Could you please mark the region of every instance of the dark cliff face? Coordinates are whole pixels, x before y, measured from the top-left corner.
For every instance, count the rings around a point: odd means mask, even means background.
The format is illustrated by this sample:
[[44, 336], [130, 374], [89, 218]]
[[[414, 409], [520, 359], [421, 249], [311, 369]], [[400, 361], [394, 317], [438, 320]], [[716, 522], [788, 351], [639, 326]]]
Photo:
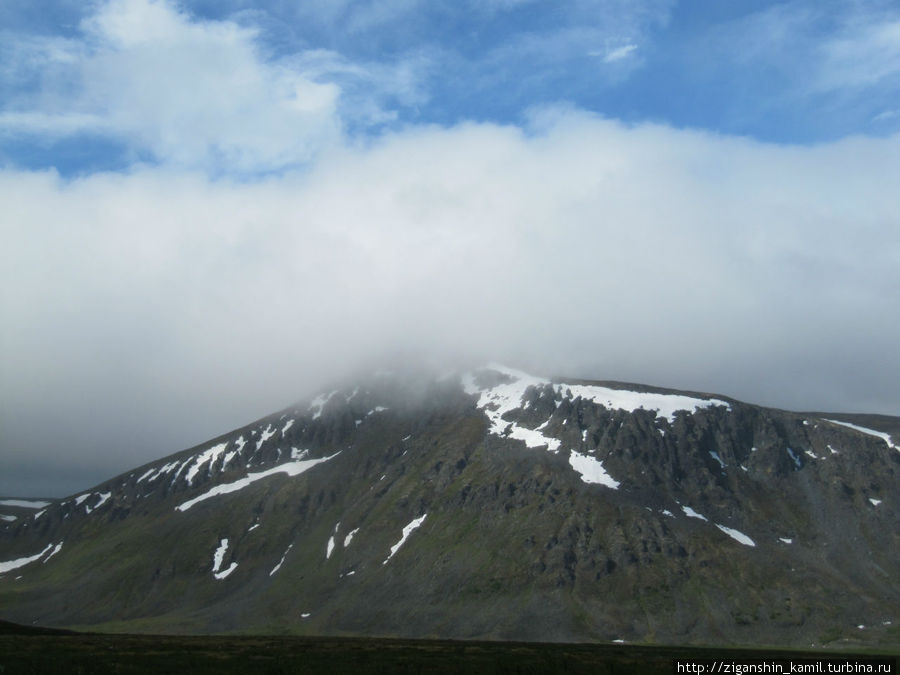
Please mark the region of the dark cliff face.
[[554, 382], [496, 366], [464, 374], [410, 378], [382, 374], [356, 387], [341, 388], [46, 507], [4, 506], [0, 510], [18, 518], [0, 523], [0, 616], [24, 623], [134, 631], [185, 632], [241, 631], [559, 640], [603, 640], [800, 645], [854, 643], [899, 645], [900, 576], [897, 490], [900, 452], [886, 439], [826, 420], [828, 416], [775, 411], [716, 397], [617, 385]]

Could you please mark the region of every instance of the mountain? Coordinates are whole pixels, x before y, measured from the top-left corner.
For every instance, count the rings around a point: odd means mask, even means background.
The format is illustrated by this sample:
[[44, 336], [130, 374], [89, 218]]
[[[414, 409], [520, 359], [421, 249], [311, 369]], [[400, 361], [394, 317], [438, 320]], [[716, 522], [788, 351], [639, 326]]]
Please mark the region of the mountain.
[[898, 418], [785, 412], [711, 395], [610, 382], [548, 380], [494, 364], [463, 373], [425, 374], [381, 372], [129, 472], [67, 499], [38, 502], [0, 499], [0, 618], [20, 623], [106, 631], [181, 633], [237, 632], [573, 641], [769, 645], [900, 645], [900, 489]]

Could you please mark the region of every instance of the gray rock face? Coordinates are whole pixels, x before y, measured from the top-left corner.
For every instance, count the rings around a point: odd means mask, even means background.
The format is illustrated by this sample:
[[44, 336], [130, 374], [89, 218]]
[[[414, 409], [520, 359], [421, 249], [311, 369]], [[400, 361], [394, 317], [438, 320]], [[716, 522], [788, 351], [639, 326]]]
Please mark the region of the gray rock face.
[[0, 512], [16, 518], [0, 521], [0, 617], [22, 623], [133, 632], [248, 632], [585, 641], [608, 640], [755, 645], [900, 644], [900, 537], [897, 499], [900, 453], [891, 434], [897, 419], [789, 413], [717, 397], [618, 384], [543, 380], [497, 365], [443, 377], [380, 374], [356, 386], [344, 387], [108, 481], [82, 494], [42, 506], [0, 505]]

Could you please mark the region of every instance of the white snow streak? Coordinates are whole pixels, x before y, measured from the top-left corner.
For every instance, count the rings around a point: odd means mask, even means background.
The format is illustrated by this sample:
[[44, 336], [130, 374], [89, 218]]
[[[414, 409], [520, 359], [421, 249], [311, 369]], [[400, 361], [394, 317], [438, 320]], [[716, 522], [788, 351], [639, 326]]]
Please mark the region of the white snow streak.
[[716, 527], [740, 543], [747, 546], [755, 547], [755, 542], [746, 535], [736, 530], [716, 523]]
[[185, 477], [190, 486], [193, 480], [199, 472], [200, 468], [208, 462], [211, 467], [218, 457], [224, 451], [227, 446], [227, 442], [223, 442], [208, 449], [201, 453], [190, 467]]
[[385, 565], [394, 555], [405, 542], [412, 532], [420, 526], [424, 521], [427, 515], [427, 513], [414, 520], [404, 527], [401, 539], [392, 547], [389, 555], [382, 564]]
[[[640, 409], [654, 410], [659, 418], [671, 419], [676, 411], [693, 411], [712, 406], [731, 407], [724, 401], [713, 399], [701, 399], [681, 395], [646, 393], [612, 389], [600, 386], [556, 384], [498, 364], [491, 364], [483, 368], [506, 376], [512, 381], [481, 389], [476, 383], [476, 372], [463, 373], [460, 378], [463, 390], [469, 395], [478, 395], [477, 405], [489, 419], [490, 424], [489, 433], [522, 441], [530, 448], [546, 446], [548, 450], [555, 453], [559, 451], [561, 441], [541, 433], [549, 423], [550, 418], [534, 430], [504, 419], [504, 415], [512, 411], [525, 408], [524, 394], [531, 387], [552, 386], [556, 397], [581, 398], [612, 409], [620, 409], [630, 413]], [[583, 481], [603, 484], [615, 488], [619, 485], [603, 468], [599, 461], [572, 451], [568, 462], [581, 474]], [[582, 443], [587, 441], [587, 430], [582, 430]]]
[[151, 467], [150, 469], [149, 469], [140, 476], [135, 482], [137, 484], [141, 482], [145, 479], [147, 478], [155, 472], [155, 469]]
[[[13, 522], [17, 520], [17, 516], [13, 515], [0, 514], [0, 520], [2, 520], [6, 522]], [[43, 514], [43, 511], [39, 512]]]
[[224, 556], [227, 551], [229, 541], [228, 538], [222, 538], [219, 545], [214, 553], [212, 572], [218, 572], [224, 559]]
[[55, 555], [60, 551], [62, 547], [64, 542], [60, 542], [60, 543], [56, 545], [50, 553], [41, 563], [45, 564]]
[[779, 541], [780, 541], [786, 544], [792, 544], [792, 538], [785, 538], [779, 537]]
[[217, 573], [213, 573], [216, 580], [222, 580], [229, 576], [237, 567], [239, 565], [235, 562], [232, 562], [230, 566], [227, 569]]
[[46, 553], [54, 548], [54, 544], [50, 543], [39, 553], [34, 555], [0, 563], [0, 574], [3, 574], [12, 570], [22, 567], [43, 557]]
[[522, 406], [524, 394], [530, 386], [541, 386], [550, 382], [501, 366], [493, 364], [488, 368], [513, 378], [512, 382], [499, 384], [483, 391], [477, 390], [472, 373], [462, 377], [464, 391], [471, 394], [480, 393], [477, 405], [487, 416], [491, 424], [490, 433], [523, 441], [531, 448], [545, 446], [552, 452], [557, 452], [561, 443], [559, 440], [545, 436], [538, 430], [529, 429], [503, 419], [505, 414]]
[[870, 503], [874, 506], [878, 506], [882, 501], [883, 500], [873, 498], [869, 498]]
[[704, 516], [695, 511], [691, 508], [687, 506], [682, 505], [681, 507], [683, 512], [689, 517], [700, 519], [705, 521], [709, 520]]
[[886, 442], [889, 447], [900, 450], [898, 446], [893, 443], [889, 434], [881, 432], [849, 423], [830, 419], [826, 419], [825, 421], [852, 429], [862, 433], [880, 438]]
[[359, 530], [361, 528], [356, 528], [347, 534], [344, 540], [343, 544], [344, 548], [348, 547], [352, 540], [354, 536]]
[[329, 559], [333, 551], [335, 544], [335, 536], [336, 536], [340, 526], [340, 522], [339, 520], [335, 526], [332, 536], [328, 540], [326, 554], [326, 559]]
[[288, 553], [294, 544], [290, 544], [285, 551], [281, 559], [275, 567], [271, 571], [268, 576], [273, 576], [280, 568], [284, 562]]
[[294, 419], [290, 419], [284, 426], [281, 431], [282, 436], [284, 436], [294, 423]]
[[290, 476], [297, 476], [316, 465], [331, 459], [341, 453], [339, 452], [327, 457], [307, 460], [288, 462], [258, 473], [250, 473], [245, 477], [231, 483], [217, 485], [208, 491], [175, 507], [175, 509], [183, 512], [200, 502], [219, 495], [231, 493], [244, 488], [254, 482], [279, 473], [284, 473]]
[[694, 412], [700, 409], [715, 406], [724, 406], [730, 409], [730, 405], [725, 401], [714, 399], [700, 399], [681, 395], [637, 392], [625, 390], [613, 389], [595, 385], [564, 385], [556, 385], [557, 392], [571, 391], [573, 398], [582, 398], [611, 409], [618, 409], [627, 412], [634, 412], [639, 409], [654, 410], [659, 418], [665, 418], [671, 422], [675, 412], [683, 411]]
[[309, 410], [314, 412], [312, 419], [314, 420], [318, 419], [321, 415], [324, 407], [333, 395], [339, 393], [335, 390], [327, 394], [321, 394], [315, 397], [311, 402], [309, 406]]
[[569, 462], [573, 469], [579, 473], [583, 482], [591, 484], [601, 484], [613, 489], [618, 489], [620, 483], [612, 478], [604, 468], [601, 461], [585, 454], [581, 454], [573, 450], [570, 454], [569, 458]]
[[257, 452], [259, 451], [264, 443], [276, 433], [276, 430], [272, 428], [272, 424], [269, 424], [266, 429], [261, 432], [261, 438], [256, 443]]
[[146, 479], [148, 483], [153, 481], [176, 468], [179, 464], [178, 460], [167, 464], [157, 469], [153, 468], [149, 469], [134, 482], [137, 484]]
[[222, 580], [231, 574], [238, 565], [234, 562], [224, 571], [219, 571], [228, 548], [229, 542], [228, 538], [221, 539], [218, 547], [214, 553], [212, 571], [213, 575], [216, 580]]
[[23, 508], [40, 509], [50, 505], [50, 502], [45, 501], [31, 500], [8, 499], [4, 500], [0, 500], [0, 506], [10, 506]]
[[100, 498], [98, 502], [92, 507], [85, 503], [85, 508], [87, 513], [89, 514], [93, 511], [100, 508], [104, 504], [109, 500], [111, 496], [111, 492], [104, 493], [96, 493]]

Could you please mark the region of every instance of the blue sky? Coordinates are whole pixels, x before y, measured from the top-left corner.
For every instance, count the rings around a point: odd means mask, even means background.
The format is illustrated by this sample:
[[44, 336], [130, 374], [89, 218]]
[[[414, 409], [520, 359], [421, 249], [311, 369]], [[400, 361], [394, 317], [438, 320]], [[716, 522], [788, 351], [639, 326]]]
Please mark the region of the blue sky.
[[900, 361], [895, 356], [900, 314], [900, 7], [894, 2], [735, 2], [486, 0], [439, 3], [415, 0], [272, 2], [129, 0], [35, 2], [7, 0], [0, 5], [0, 206], [0, 495], [32, 496], [70, 493], [278, 409], [360, 365], [399, 353], [440, 360], [498, 360], [549, 374], [635, 381], [722, 394], [777, 407], [900, 414]]
[[[243, 93], [274, 105], [286, 103], [284, 88], [301, 81], [335, 97], [332, 123], [350, 138], [367, 139], [410, 125], [453, 125], [467, 120], [521, 125], [534, 107], [563, 104], [629, 123], [653, 122], [780, 143], [814, 144], [857, 134], [884, 137], [900, 129], [900, 7], [890, 2], [696, 2], [603, 0], [560, 2], [516, 1], [429, 3], [410, 0], [311, 2], [65, 2], [45, 3], [11, 0], [0, 9], [3, 69], [0, 73], [0, 159], [6, 166], [32, 169], [55, 168], [65, 176], [171, 160], [159, 146], [165, 109], [173, 126], [181, 115], [197, 120], [215, 117], [216, 94], [193, 88], [204, 81], [241, 89], [241, 80], [223, 73], [229, 66], [249, 68], [258, 88]], [[309, 161], [309, 150], [298, 149], [239, 169], [250, 173], [288, 169]], [[124, 123], [121, 117], [142, 106], [142, 84], [157, 98], [158, 114]], [[126, 35], [130, 20], [158, 26], [160, 34]], [[210, 171], [236, 172], [226, 157], [204, 159]], [[247, 125], [272, 123], [260, 112], [240, 108]], [[203, 114], [183, 100], [193, 94], [210, 108]], [[259, 136], [236, 142], [245, 149], [264, 142]], [[158, 78], [181, 80], [168, 92]], [[325, 102], [313, 99], [310, 105], [322, 114]], [[236, 109], [247, 103], [237, 94], [231, 103]]]

